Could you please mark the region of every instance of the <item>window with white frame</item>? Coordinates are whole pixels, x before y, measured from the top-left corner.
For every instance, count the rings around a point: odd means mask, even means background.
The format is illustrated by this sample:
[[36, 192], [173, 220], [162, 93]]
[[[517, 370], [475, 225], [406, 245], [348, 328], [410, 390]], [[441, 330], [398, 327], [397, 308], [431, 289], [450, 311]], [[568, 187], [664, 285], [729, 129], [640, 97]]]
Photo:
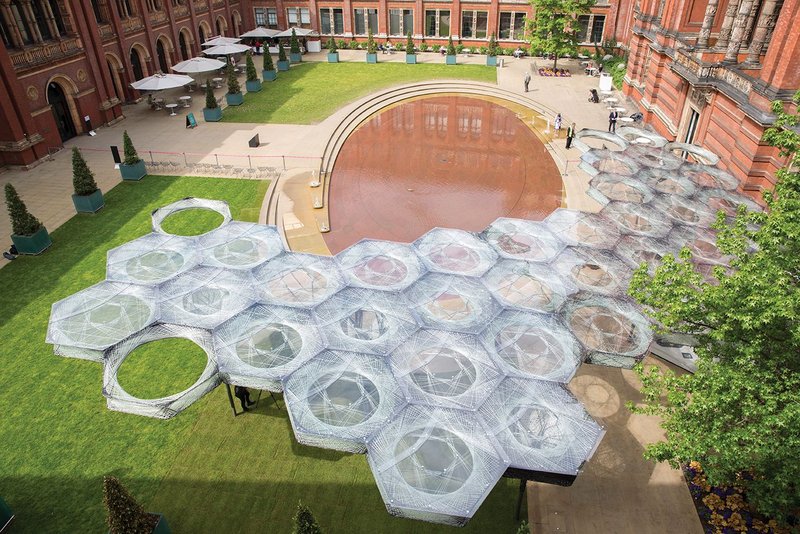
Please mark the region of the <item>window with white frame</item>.
[[310, 27], [310, 12], [308, 8], [290, 7], [287, 10], [287, 21], [290, 26], [306, 27]]
[[267, 27], [273, 29], [277, 29], [278, 23], [277, 12], [277, 8], [267, 8]]
[[499, 39], [514, 40], [524, 40], [525, 22], [526, 16], [524, 12], [500, 12], [499, 25], [498, 33]]
[[389, 34], [395, 36], [405, 35], [409, 32], [413, 32], [413, 10], [409, 9], [389, 9]]
[[366, 35], [370, 29], [373, 33], [377, 33], [378, 27], [378, 13], [376, 8], [358, 8], [354, 10], [354, 33], [357, 35]]
[[462, 19], [461, 38], [478, 38], [482, 39], [487, 37], [488, 23], [488, 11], [480, 11], [466, 10], [462, 12]]
[[343, 22], [343, 10], [340, 8], [320, 8], [320, 26], [322, 35], [339, 34], [344, 33]]
[[438, 9], [433, 10], [425, 10], [425, 36], [432, 37], [450, 37], [450, 10]]
[[588, 15], [582, 15], [578, 17], [578, 39], [580, 43], [602, 43], [605, 20], [605, 15], [598, 15], [590, 14]]
[[255, 22], [257, 26], [266, 26], [266, 8], [254, 8]]

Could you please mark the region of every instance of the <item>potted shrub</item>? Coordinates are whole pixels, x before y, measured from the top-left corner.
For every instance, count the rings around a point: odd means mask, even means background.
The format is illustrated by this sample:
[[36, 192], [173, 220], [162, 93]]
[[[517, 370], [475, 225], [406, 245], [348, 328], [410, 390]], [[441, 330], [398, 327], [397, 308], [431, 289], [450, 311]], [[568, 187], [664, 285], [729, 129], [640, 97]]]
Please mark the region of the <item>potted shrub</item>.
[[277, 73], [275, 69], [271, 55], [267, 49], [264, 54], [263, 59], [262, 73], [262, 77], [263, 81], [274, 81], [277, 77]]
[[298, 63], [302, 62], [302, 56], [300, 46], [294, 28], [292, 30], [290, 41], [290, 59], [291, 63]]
[[457, 61], [456, 51], [452, 39], [452, 35], [448, 39], [448, 43], [446, 51], [446, 65], [456, 65]]
[[12, 232], [11, 239], [20, 254], [29, 254], [33, 255], [40, 254], [53, 243], [46, 229], [38, 219], [29, 213], [25, 205], [12, 185], [8, 182], [5, 186], [6, 203], [12, 226]]
[[104, 200], [103, 195], [96, 183], [92, 172], [77, 147], [73, 147], [72, 152], [73, 181], [74, 193], [72, 196], [73, 203], [78, 213], [95, 213], [104, 206]]
[[327, 57], [329, 63], [339, 63], [339, 55], [337, 45], [335, 40], [332, 35], [327, 44], [328, 50]]
[[410, 30], [407, 35], [406, 48], [405, 46], [406, 52], [406, 64], [417, 64], [417, 59], [411, 32]]
[[497, 45], [495, 35], [496, 34], [492, 33], [489, 40], [488, 46], [486, 50], [487, 57], [486, 61], [486, 65], [496, 67], [497, 65]]
[[288, 71], [290, 64], [286, 57], [285, 51], [281, 43], [279, 43], [278, 48], [278, 61], [277, 63], [278, 71]]
[[206, 93], [205, 97], [206, 101], [203, 111], [204, 120], [207, 122], [216, 122], [222, 119], [222, 110], [219, 106], [215, 97], [211, 80], [206, 80]]
[[111, 534], [143, 534], [147, 533], [156, 534], [170, 534], [171, 530], [165, 518], [160, 514], [146, 512], [120, 482], [115, 476], [105, 476], [103, 482], [103, 500], [107, 513], [107, 525]]
[[251, 52], [248, 51], [246, 58], [246, 88], [248, 93], [253, 92], [259, 92], [262, 88], [261, 81], [260, 81], [253, 61]]
[[241, 87], [238, 81], [232, 64], [228, 64], [227, 69], [227, 87], [228, 91], [225, 97], [226, 101], [229, 106], [240, 106], [243, 102], [243, 95], [241, 91]]
[[377, 63], [377, 48], [373, 36], [372, 30], [370, 28], [368, 35], [367, 47], [366, 60], [367, 63]]
[[123, 131], [123, 138], [124, 160], [120, 165], [120, 172], [123, 180], [138, 181], [146, 175], [146, 170], [144, 161], [138, 155], [133, 145], [131, 140], [126, 131]]

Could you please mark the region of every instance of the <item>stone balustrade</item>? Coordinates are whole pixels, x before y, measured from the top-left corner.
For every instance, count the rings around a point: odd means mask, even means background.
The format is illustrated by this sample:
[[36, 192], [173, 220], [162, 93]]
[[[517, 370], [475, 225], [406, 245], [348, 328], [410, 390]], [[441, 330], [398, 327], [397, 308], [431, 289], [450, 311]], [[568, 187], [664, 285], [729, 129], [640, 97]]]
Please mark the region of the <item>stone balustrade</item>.
[[9, 50], [9, 55], [15, 70], [21, 70], [48, 63], [83, 52], [83, 46], [79, 37], [68, 37], [61, 40], [45, 42], [38, 45], [27, 47], [21, 50]]
[[150, 13], [150, 22], [152, 26], [156, 26], [164, 24], [168, 21], [167, 12], [163, 11], [157, 11]]
[[123, 30], [124, 34], [129, 34], [134, 32], [139, 31], [144, 29], [144, 23], [140, 17], [130, 17], [122, 19], [121, 23]]

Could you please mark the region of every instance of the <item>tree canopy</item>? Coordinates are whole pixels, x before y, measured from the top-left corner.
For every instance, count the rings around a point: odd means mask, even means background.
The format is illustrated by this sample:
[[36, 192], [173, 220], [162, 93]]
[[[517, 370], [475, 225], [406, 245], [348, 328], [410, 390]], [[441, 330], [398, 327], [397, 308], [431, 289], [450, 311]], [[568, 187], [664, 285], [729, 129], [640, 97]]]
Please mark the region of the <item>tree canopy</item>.
[[[629, 293], [650, 309], [650, 314], [667, 331], [691, 334], [697, 341], [698, 369], [694, 375], [676, 376], [670, 372], [639, 368], [646, 403], [634, 411], [662, 415], [666, 439], [647, 448], [645, 457], [677, 466], [692, 460], [700, 461], [712, 485], [737, 485], [745, 490], [751, 503], [761, 512], [783, 521], [800, 512], [800, 329], [800, 191], [798, 114], [787, 113], [779, 101], [771, 107], [778, 119], [763, 137], [789, 159], [789, 165], [778, 172], [775, 191], [762, 193], [768, 210], [764, 213], [747, 212], [742, 205], [733, 221], [719, 214], [715, 225], [718, 249], [731, 257], [730, 270], [719, 267], [714, 271], [715, 280], [707, 281], [694, 267], [689, 249], [682, 250], [678, 258], [667, 255], [651, 277], [644, 266], [636, 271]], [[795, 104], [800, 104], [800, 91], [794, 97]]]
[[526, 30], [531, 47], [535, 51], [540, 51], [554, 56], [554, 68], [557, 68], [558, 57], [577, 54], [579, 41], [577, 17], [582, 14], [588, 14], [591, 7], [595, 4], [595, 0], [530, 0], [534, 15], [526, 21]]

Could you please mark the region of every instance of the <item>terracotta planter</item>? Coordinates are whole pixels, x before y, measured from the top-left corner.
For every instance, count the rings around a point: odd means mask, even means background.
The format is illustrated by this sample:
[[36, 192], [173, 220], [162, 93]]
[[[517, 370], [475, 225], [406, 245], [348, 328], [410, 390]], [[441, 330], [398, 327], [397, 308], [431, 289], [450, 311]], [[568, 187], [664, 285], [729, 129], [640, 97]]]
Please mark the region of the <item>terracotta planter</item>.
[[28, 236], [13, 234], [11, 236], [12, 241], [17, 249], [19, 254], [32, 255], [38, 255], [51, 246], [52, 241], [45, 227], [41, 227], [35, 234]]
[[262, 86], [260, 81], [256, 80], [253, 81], [249, 80], [245, 83], [248, 94], [249, 93], [254, 92], [258, 92], [262, 90]]
[[130, 181], [137, 181], [142, 179], [146, 174], [145, 161], [141, 160], [134, 165], [128, 165], [123, 163], [119, 165], [122, 179]]
[[277, 76], [277, 72], [274, 70], [263, 70], [262, 73], [262, 78], [264, 82], [276, 80]]
[[100, 188], [90, 195], [79, 195], [73, 194], [72, 199], [77, 213], [95, 213], [104, 206], [104, 199]]
[[238, 106], [242, 104], [244, 100], [243, 94], [240, 92], [238, 93], [228, 93], [225, 95], [226, 101], [229, 106]]

